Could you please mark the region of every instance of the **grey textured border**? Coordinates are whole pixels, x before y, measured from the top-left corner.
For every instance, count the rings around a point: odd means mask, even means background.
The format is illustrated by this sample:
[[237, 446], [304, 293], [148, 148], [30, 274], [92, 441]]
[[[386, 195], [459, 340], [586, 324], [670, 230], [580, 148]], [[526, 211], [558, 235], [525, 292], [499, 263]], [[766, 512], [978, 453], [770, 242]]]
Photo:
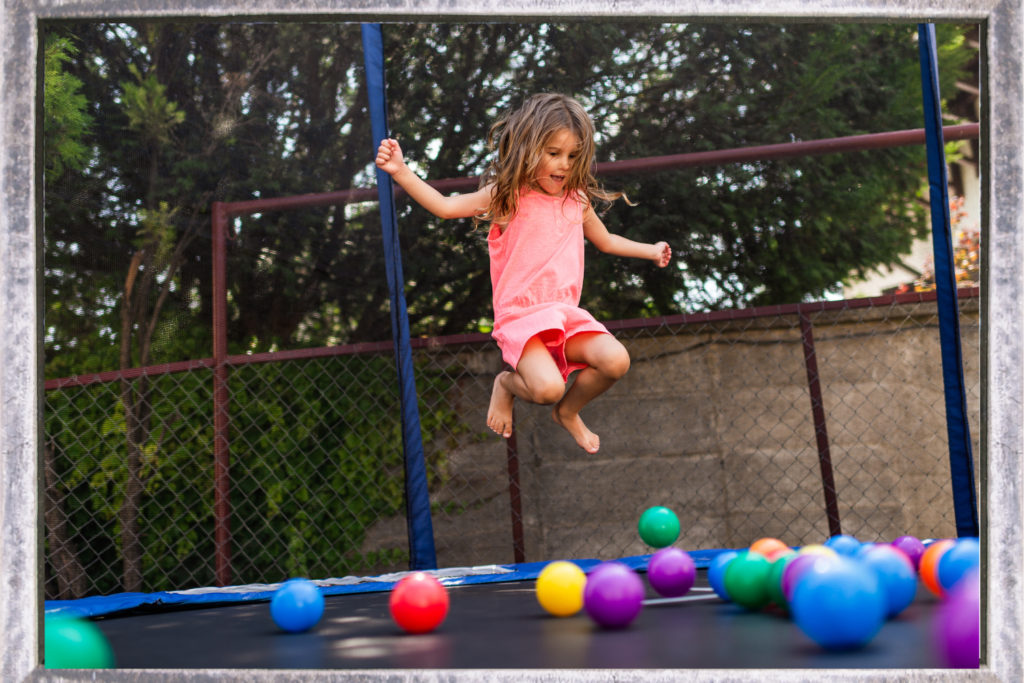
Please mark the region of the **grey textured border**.
[[[415, 0], [0, 0], [0, 310], [0, 678], [4, 681], [302, 681], [395, 682], [542, 681], [546, 683], [584, 681], [778, 681], [1022, 681], [1022, 472], [1021, 460], [1024, 420], [1024, 165], [1023, 0], [536, 0]], [[39, 491], [41, 352], [39, 306], [41, 248], [37, 231], [35, 135], [37, 27], [40, 20], [123, 17], [272, 18], [355, 20], [441, 19], [622, 18], [631, 17], [832, 21], [928, 21], [975, 20], [983, 23], [983, 193], [985, 244], [983, 343], [982, 516], [985, 577], [983, 587], [983, 667], [981, 671], [764, 670], [638, 671], [146, 671], [70, 672], [62, 676], [39, 668], [42, 588]]]

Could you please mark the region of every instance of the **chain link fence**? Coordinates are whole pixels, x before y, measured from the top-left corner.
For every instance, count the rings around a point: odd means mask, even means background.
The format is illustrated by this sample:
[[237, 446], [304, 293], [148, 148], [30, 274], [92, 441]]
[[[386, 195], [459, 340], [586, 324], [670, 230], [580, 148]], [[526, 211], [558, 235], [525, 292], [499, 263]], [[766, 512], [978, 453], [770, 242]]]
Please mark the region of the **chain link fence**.
[[[606, 323], [631, 354], [632, 366], [625, 378], [585, 410], [582, 417], [603, 441], [599, 454], [588, 456], [549, 417], [550, 408], [517, 403], [515, 439], [505, 442], [484, 426], [494, 376], [504, 369], [499, 350], [486, 334], [413, 341], [436, 546], [440, 567], [566, 558], [612, 558], [648, 552], [634, 530], [644, 508], [664, 504], [680, 514], [684, 549], [742, 547], [761, 536], [775, 536], [793, 545], [823, 541], [836, 527], [865, 541], [889, 540], [906, 532], [923, 537], [955, 536], [935, 296], [915, 295], [732, 311]], [[271, 582], [294, 576], [321, 577], [403, 570], [408, 564], [400, 410], [391, 343], [229, 357], [231, 570], [234, 583]], [[48, 598], [71, 598], [126, 590], [169, 590], [211, 585], [215, 582], [213, 364], [209, 360], [46, 382], [46, 589]], [[977, 290], [961, 290], [960, 318], [974, 452], [979, 434], [979, 302]], [[817, 377], [822, 411], [812, 411]]]

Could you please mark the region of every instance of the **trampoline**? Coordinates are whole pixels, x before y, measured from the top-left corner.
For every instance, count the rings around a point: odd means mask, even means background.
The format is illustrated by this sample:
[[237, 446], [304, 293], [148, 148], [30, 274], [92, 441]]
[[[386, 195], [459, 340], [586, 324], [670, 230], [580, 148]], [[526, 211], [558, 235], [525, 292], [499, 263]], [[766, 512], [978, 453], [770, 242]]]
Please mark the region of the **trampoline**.
[[[535, 601], [535, 573], [523, 572], [523, 564], [498, 568], [501, 574], [475, 577], [480, 581], [449, 582], [451, 608], [446, 621], [434, 632], [424, 635], [406, 635], [390, 619], [388, 605], [390, 583], [356, 586], [335, 584], [325, 589], [326, 611], [317, 627], [304, 634], [286, 634], [272, 622], [267, 603], [270, 587], [238, 587], [222, 592], [210, 588], [146, 596], [137, 593], [143, 582], [122, 581], [124, 593], [96, 597], [120, 601], [117, 607], [88, 612], [113, 647], [119, 668], [134, 669], [340, 670], [427, 669], [936, 669], [944, 665], [932, 642], [932, 626], [939, 602], [919, 584], [915, 601], [905, 613], [886, 623], [866, 647], [855, 651], [827, 652], [807, 638], [780, 609], [750, 612], [717, 597], [709, 588], [706, 569], [700, 570], [695, 588], [684, 598], [660, 599], [645, 581], [647, 601], [641, 615], [628, 629], [602, 630], [584, 614], [560, 620], [546, 614]], [[253, 362], [299, 361], [342, 354], [335, 346], [227, 357], [227, 294], [222, 277], [227, 268], [226, 241], [232, 220], [266, 211], [339, 205], [359, 197], [368, 200], [371, 189], [345, 190], [345, 202], [336, 193], [240, 202], [216, 202], [211, 209], [215, 291], [213, 303], [216, 335], [214, 358], [169, 365], [160, 374], [215, 370], [212, 400], [212, 543], [201, 563], [212, 565], [217, 586], [228, 586], [235, 576], [244, 575], [249, 580], [275, 580], [282, 572], [245, 575], [240, 572], [245, 556], [241, 551], [232, 568], [232, 547], [244, 548], [244, 535], [231, 536], [232, 513], [240, 520], [263, 510], [244, 495], [235, 497], [236, 512], [230, 506], [231, 429], [239, 445], [259, 440], [245, 429], [238, 411], [233, 428], [229, 422], [231, 391], [226, 391], [228, 372]], [[393, 343], [373, 342], [373, 350], [395, 354], [397, 377], [394, 407], [383, 412], [400, 413], [402, 444], [401, 456], [410, 568], [424, 569], [438, 566], [432, 515], [436, 512], [427, 483], [426, 456], [422, 442], [413, 348], [441, 348], [434, 340], [410, 339], [401, 289], [401, 269], [388, 270], [388, 288], [393, 297]], [[943, 375], [947, 421], [953, 513], [958, 536], [978, 534], [977, 506], [958, 333], [941, 341], [943, 368], [958, 368]], [[787, 343], [803, 361], [792, 365], [806, 375], [829, 536], [841, 533], [836, 486], [833, 477], [811, 313], [827, 310], [824, 303], [772, 310], [771, 319], [795, 314]], [[380, 139], [386, 129], [383, 62], [379, 25], [366, 25], [363, 31], [375, 139]], [[508, 440], [506, 448], [514, 556], [519, 563], [526, 560], [517, 440]], [[389, 184], [379, 182], [386, 259], [401, 264], [393, 196]], [[954, 286], [952, 293], [941, 291], [934, 296], [941, 334], [949, 337], [959, 318], [959, 296]], [[128, 375], [121, 371], [68, 379], [68, 386], [108, 385], [150, 375], [144, 367]], [[940, 108], [932, 107], [937, 118], [920, 138], [929, 143], [931, 154], [942, 150]], [[742, 472], [720, 487], [727, 495], [738, 483], [758, 503], [771, 499], [743, 481]], [[234, 376], [237, 385], [259, 387], [267, 394], [276, 391], [272, 381], [239, 373]], [[887, 507], [872, 504], [870, 513], [885, 517], [883, 529], [906, 530]], [[452, 337], [452, 347], [485, 343], [486, 334]], [[181, 586], [204, 580], [193, 573], [185, 584], [180, 578], [155, 585]], [[752, 519], [762, 512], [759, 507], [753, 514], [734, 500], [725, 508], [739, 510]], [[757, 477], [773, 496], [779, 482]], [[924, 302], [892, 297], [885, 306]], [[742, 319], [754, 317], [750, 310], [722, 314]], [[738, 539], [700, 539], [699, 543], [739, 543]], [[490, 540], [482, 536], [458, 540], [466, 545]], [[934, 66], [935, 56], [922, 52], [922, 64]], [[831, 140], [814, 154], [834, 153]], [[773, 150], [773, 158], [788, 158], [792, 151]], [[601, 552], [638, 552], [631, 546]], [[922, 27], [922, 45], [928, 44], [929, 28]], [[187, 455], [194, 446], [190, 440], [179, 449]], [[558, 548], [544, 553], [573, 553], [573, 549]], [[59, 388], [64, 380], [52, 380], [47, 389]], [[581, 498], [602, 490], [593, 484]], [[949, 230], [948, 218], [941, 226], [936, 218], [936, 229]], [[961, 134], [978, 136], [977, 125]], [[743, 461], [745, 451], [737, 448], [735, 460]], [[776, 510], [769, 508], [765, 518], [775, 519]], [[951, 401], [961, 408], [959, 413], [950, 412]], [[394, 544], [385, 531], [377, 530], [383, 539]], [[659, 320], [658, 327], [668, 327], [667, 318]], [[911, 139], [900, 132], [901, 145]], [[184, 381], [185, 391], [198, 392]], [[236, 463], [236, 481], [243, 481]], [[463, 184], [475, 178], [453, 179]], [[235, 389], [236, 401], [245, 394]], [[661, 492], [649, 494], [672, 499]], [[247, 460], [236, 454], [237, 464]], [[628, 479], [639, 486], [631, 473]]]
[[95, 621], [114, 647], [119, 668], [232, 669], [589, 669], [593, 668], [656, 669], [850, 668], [877, 669], [940, 668], [942, 664], [931, 643], [931, 621], [939, 602], [920, 585], [915, 602], [899, 618], [889, 621], [864, 650], [827, 653], [805, 637], [781, 611], [748, 612], [717, 597], [708, 586], [706, 571], [700, 569], [694, 589], [681, 599], [660, 599], [648, 585], [646, 604], [637, 621], [622, 631], [601, 630], [584, 613], [563, 620], [545, 614], [535, 600], [533, 580], [462, 585], [449, 588], [451, 607], [446, 621], [432, 634], [407, 636], [389, 619], [387, 591], [351, 593], [327, 597], [324, 616], [316, 628], [304, 634], [285, 634], [272, 622], [267, 603], [217, 604], [181, 609], [141, 608]]

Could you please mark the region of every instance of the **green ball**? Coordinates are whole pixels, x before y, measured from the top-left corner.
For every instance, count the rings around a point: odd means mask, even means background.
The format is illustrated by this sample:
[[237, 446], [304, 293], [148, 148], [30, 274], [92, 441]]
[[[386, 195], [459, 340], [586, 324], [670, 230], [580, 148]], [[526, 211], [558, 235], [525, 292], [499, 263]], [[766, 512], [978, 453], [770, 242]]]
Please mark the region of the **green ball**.
[[784, 609], [788, 609], [788, 604], [783, 593], [781, 584], [782, 576], [786, 566], [797, 556], [795, 552], [783, 555], [775, 559], [771, 566], [767, 584], [770, 601]]
[[640, 518], [638, 528], [641, 539], [648, 545], [655, 548], [662, 548], [672, 545], [680, 535], [680, 524], [677, 515], [666, 507], [657, 506], [647, 509]]
[[749, 552], [738, 557], [729, 563], [724, 579], [725, 590], [734, 602], [749, 610], [758, 610], [766, 606], [771, 599], [768, 590], [768, 580], [772, 565], [769, 561], [760, 554]]
[[106, 638], [99, 628], [89, 621], [65, 617], [45, 619], [45, 636], [44, 645], [45, 669], [80, 669], [113, 668], [115, 664], [114, 654]]

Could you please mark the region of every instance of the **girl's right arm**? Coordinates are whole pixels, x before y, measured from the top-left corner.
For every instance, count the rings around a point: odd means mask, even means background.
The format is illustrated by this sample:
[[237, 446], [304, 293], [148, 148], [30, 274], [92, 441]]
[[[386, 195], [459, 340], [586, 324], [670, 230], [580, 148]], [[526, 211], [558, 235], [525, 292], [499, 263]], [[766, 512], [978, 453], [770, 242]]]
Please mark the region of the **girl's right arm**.
[[490, 203], [493, 189], [490, 185], [475, 192], [452, 196], [444, 196], [420, 178], [405, 164], [399, 144], [394, 139], [388, 139], [381, 142], [375, 162], [378, 167], [391, 175], [396, 182], [405, 189], [414, 200], [437, 217], [444, 219], [470, 217], [485, 213]]

